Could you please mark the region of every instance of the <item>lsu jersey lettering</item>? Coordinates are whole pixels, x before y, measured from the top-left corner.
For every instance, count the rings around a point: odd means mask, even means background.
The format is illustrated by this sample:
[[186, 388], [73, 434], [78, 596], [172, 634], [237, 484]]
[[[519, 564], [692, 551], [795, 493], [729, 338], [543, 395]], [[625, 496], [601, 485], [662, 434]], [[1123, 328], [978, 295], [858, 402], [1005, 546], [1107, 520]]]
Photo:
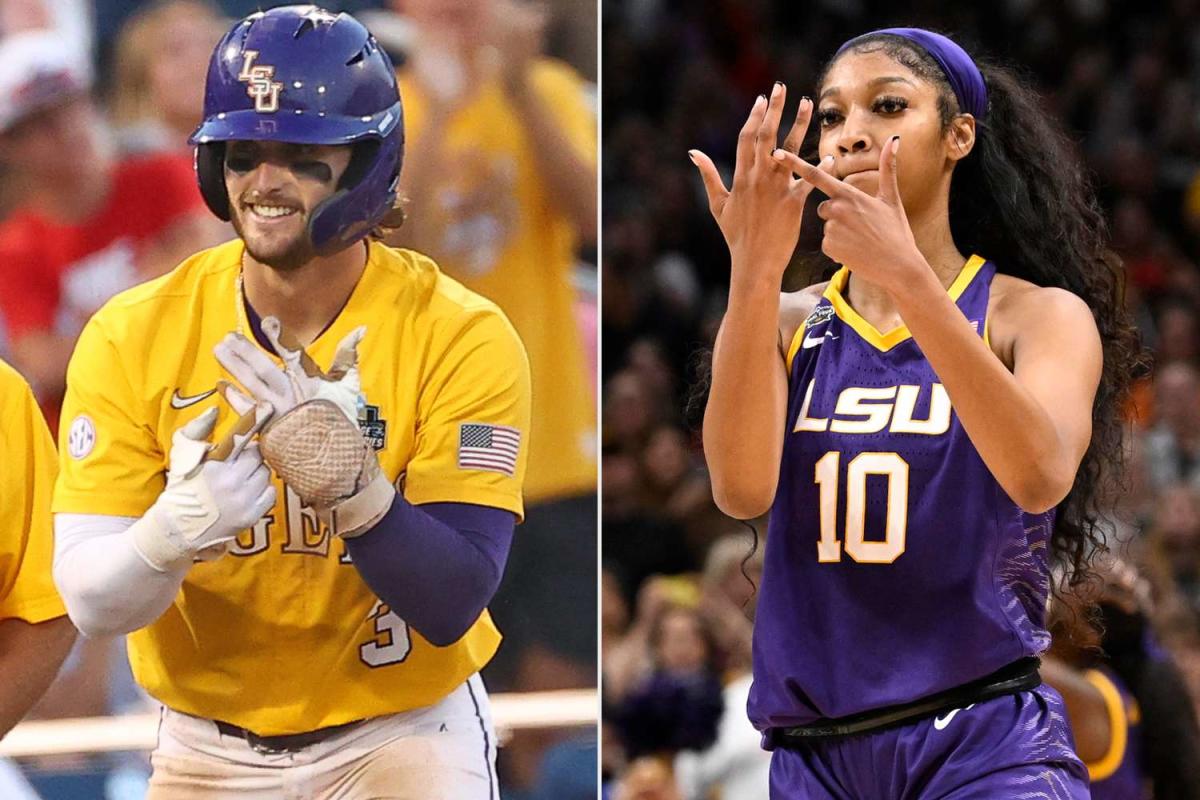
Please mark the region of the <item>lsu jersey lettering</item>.
[[[789, 375], [788, 423], [778, 490], [771, 512], [754, 641], [754, 682], [749, 701], [750, 718], [760, 729], [807, 724], [916, 700], [984, 676], [1020, 658], [1041, 653], [1049, 643], [1043, 620], [1048, 584], [1047, 547], [1054, 514], [1027, 515], [1001, 490], [964, 432], [945, 389], [905, 327], [881, 334], [851, 308], [844, 297], [850, 273], [844, 268], [835, 275], [812, 314], [796, 334], [787, 356]], [[986, 339], [986, 308], [996, 266], [975, 255], [966, 264], [948, 291], [962, 313]]]
[[11, 366], [0, 360], [0, 441], [5, 469], [0, 485], [0, 513], [4, 522], [0, 537], [0, 619], [16, 618], [35, 624], [62, 616], [67, 612], [52, 580], [53, 533], [50, 506], [56, 471], [56, 454], [53, 439], [28, 384]]
[[[457, 644], [434, 648], [370, 593], [343, 548], [292, 491], [277, 482], [277, 507], [239, 536], [229, 556], [192, 567], [174, 604], [156, 622], [128, 636], [134, 676], [155, 697], [180, 712], [231, 722], [264, 735], [289, 734], [434, 704], [489, 661], [501, 639], [486, 610]], [[519, 447], [511, 470], [485, 470], [459, 464], [460, 428], [466, 422], [526, 432], [529, 424], [528, 366], [521, 342], [499, 308], [444, 275], [427, 257], [371, 242], [366, 268], [343, 311], [307, 350], [322, 369], [330, 366], [337, 343], [359, 324], [368, 329], [359, 349], [363, 401], [359, 424], [377, 449], [381, 467], [412, 503], [467, 502], [523, 513], [521, 486], [527, 454]], [[94, 443], [82, 458], [66, 457], [55, 495], [54, 511], [140, 516], [162, 490], [172, 432], [216, 404], [221, 409], [216, 438], [230, 428], [236, 415], [209, 391], [226, 376], [213, 355], [213, 346], [230, 330], [250, 334], [238, 283], [244, 244], [237, 240], [193, 256], [170, 274], [114, 297], [87, 325], [69, 365], [64, 430], [82, 416], [94, 423]]]

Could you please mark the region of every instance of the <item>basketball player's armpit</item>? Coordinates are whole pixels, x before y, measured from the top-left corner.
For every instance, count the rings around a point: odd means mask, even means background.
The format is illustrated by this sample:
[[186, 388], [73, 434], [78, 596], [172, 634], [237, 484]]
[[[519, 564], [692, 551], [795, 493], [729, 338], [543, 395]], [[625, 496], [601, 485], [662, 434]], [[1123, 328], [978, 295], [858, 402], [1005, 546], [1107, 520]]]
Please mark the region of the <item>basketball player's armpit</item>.
[[435, 646], [448, 646], [462, 637], [478, 618], [497, 590], [512, 540], [515, 521], [514, 514], [501, 509], [463, 503], [435, 503], [414, 507], [398, 493], [387, 513], [369, 532], [345, 541], [353, 563], [369, 587], [388, 607]]

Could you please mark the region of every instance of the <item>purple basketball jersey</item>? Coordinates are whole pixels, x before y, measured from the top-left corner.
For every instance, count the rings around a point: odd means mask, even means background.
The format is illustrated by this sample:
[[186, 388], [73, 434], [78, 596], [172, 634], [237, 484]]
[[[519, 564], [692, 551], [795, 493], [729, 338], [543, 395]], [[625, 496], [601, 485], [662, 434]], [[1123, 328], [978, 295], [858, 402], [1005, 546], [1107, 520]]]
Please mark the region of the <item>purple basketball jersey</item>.
[[[1043, 616], [1050, 581], [1047, 554], [1054, 513], [1027, 515], [1002, 490], [967, 437], [936, 374], [905, 327], [881, 335], [850, 307], [844, 296], [849, 274], [844, 268], [837, 273], [790, 347], [788, 419], [778, 492], [771, 510], [753, 646], [754, 681], [747, 708], [757, 728], [801, 725], [909, 702], [979, 679], [1023, 657], [1039, 655], [1049, 644]], [[962, 313], [986, 338], [986, 311], [995, 265], [972, 256], [948, 291]]]
[[1093, 800], [1141, 800], [1150, 796], [1146, 788], [1141, 768], [1140, 728], [1140, 712], [1137, 702], [1127, 684], [1111, 669], [1101, 666], [1086, 673], [1086, 679], [1100, 690], [1110, 708], [1110, 719], [1117, 727], [1111, 731], [1110, 749], [1100, 761], [1088, 765]]

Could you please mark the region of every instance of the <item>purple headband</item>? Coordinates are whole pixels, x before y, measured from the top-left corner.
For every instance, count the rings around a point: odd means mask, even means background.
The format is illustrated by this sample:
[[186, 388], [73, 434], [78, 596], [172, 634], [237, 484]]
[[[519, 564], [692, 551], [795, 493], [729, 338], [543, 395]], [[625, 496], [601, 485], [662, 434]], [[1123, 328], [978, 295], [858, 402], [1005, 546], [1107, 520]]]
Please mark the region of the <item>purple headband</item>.
[[970, 113], [978, 120], [984, 117], [987, 107], [987, 88], [979, 68], [962, 47], [944, 35], [918, 28], [887, 28], [863, 34], [848, 41], [839, 48], [835, 57], [865, 37], [881, 34], [896, 35], [912, 41], [924, 49], [940, 66], [953, 90], [961, 110]]

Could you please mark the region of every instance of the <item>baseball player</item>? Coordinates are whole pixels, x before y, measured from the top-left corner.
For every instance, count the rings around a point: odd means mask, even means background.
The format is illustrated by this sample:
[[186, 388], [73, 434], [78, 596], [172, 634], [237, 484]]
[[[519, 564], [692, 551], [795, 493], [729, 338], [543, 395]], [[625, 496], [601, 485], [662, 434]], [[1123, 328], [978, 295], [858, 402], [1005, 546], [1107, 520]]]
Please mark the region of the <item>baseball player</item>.
[[[0, 598], [0, 737], [7, 733], [45, 693], [71, 649], [76, 633], [50, 577], [52, 543], [50, 501], [57, 466], [53, 440], [28, 384], [12, 367], [0, 360], [0, 452], [5, 468], [0, 488]], [[0, 768], [0, 797], [15, 796], [15, 791], [10, 790]]]
[[149, 794], [150, 798], [398, 798], [488, 800], [499, 797], [494, 768], [496, 741], [479, 672], [501, 639], [485, 608], [499, 581], [521, 508], [529, 402], [528, 366], [521, 342], [496, 306], [441, 274], [429, 258], [384, 246], [375, 238], [393, 219], [403, 147], [403, 116], [392, 64], [366, 29], [351, 16], [293, 5], [245, 17], [216, 45], [207, 79], [204, 120], [193, 136], [200, 191], [216, 216], [231, 221], [240, 238], [192, 257], [166, 276], [116, 296], [89, 321], [70, 364], [63, 420], [64, 465], [55, 495], [56, 577], [75, 623], [87, 634], [127, 633], [134, 676], [164, 707]]

